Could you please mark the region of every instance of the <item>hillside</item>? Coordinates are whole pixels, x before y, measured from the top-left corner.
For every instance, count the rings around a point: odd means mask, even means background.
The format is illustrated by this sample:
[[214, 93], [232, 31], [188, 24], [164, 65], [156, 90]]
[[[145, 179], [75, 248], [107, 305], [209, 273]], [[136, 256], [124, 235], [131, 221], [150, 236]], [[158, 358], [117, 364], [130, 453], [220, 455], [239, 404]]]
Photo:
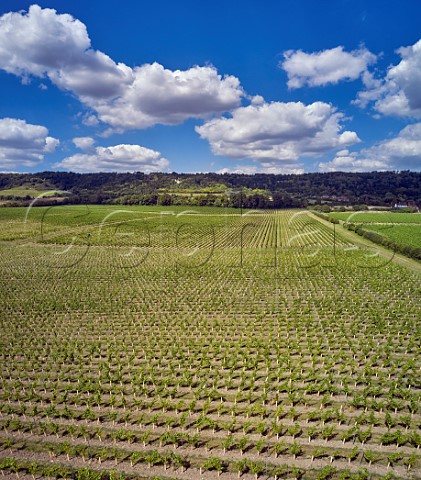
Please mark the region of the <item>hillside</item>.
[[[222, 206], [223, 207], [274, 208], [303, 207], [314, 204], [362, 204], [392, 206], [397, 202], [407, 202], [414, 204], [421, 205], [421, 172], [402, 171], [393, 172], [347, 173], [342, 172], [322, 173], [312, 173], [297, 175], [253, 174], [255, 175], [204, 173], [189, 174], [183, 173], [99, 173], [81, 174], [69, 172], [43, 172], [32, 174], [0, 174], [0, 199], [21, 202], [37, 196], [33, 192], [62, 191], [58, 196], [65, 197], [65, 203], [177, 205], [177, 204]], [[19, 195], [13, 194], [17, 190]]]

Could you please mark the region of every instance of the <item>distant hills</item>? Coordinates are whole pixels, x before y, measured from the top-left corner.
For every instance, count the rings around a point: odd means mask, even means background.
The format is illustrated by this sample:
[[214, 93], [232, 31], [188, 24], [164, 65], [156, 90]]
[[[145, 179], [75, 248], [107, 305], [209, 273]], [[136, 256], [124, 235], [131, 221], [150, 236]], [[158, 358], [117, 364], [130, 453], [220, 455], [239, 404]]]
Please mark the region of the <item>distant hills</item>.
[[[2, 204], [23, 205], [43, 191], [45, 196], [39, 203], [86, 203], [109, 204], [191, 205], [240, 206], [247, 208], [279, 208], [302, 207], [319, 204], [336, 205], [355, 205], [359, 204], [388, 206], [409, 204], [421, 206], [421, 172], [402, 171], [395, 172], [347, 173], [343, 172], [321, 173], [310, 173], [298, 175], [210, 173], [187, 174], [183, 173], [99, 173], [43, 172], [31, 174], [0, 173], [0, 200]], [[46, 191], [54, 192], [47, 196]]]

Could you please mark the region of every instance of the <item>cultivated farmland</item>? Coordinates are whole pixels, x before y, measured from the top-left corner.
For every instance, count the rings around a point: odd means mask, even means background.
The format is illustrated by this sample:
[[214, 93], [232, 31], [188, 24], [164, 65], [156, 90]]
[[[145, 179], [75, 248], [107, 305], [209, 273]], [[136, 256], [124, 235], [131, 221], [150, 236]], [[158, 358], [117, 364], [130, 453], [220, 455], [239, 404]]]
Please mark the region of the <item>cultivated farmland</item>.
[[374, 212], [358, 211], [356, 212], [337, 212], [328, 214], [333, 218], [336, 218], [345, 222], [375, 224], [416, 224], [421, 225], [421, 214], [417, 213], [406, 213], [385, 211], [383, 212]]
[[[353, 225], [353, 229], [364, 236], [371, 238], [378, 243], [385, 245], [394, 250], [397, 250], [407, 255], [417, 259], [421, 259], [421, 214], [417, 213], [375, 212], [363, 212], [343, 213], [330, 213], [330, 217], [344, 222], [349, 225]], [[374, 232], [378, 234], [377, 238], [364, 233], [367, 232]]]
[[299, 478], [311, 479], [420, 478], [421, 306], [420, 275], [397, 265], [385, 257], [373, 255], [373, 250], [358, 249], [307, 213], [298, 211], [244, 212], [212, 208], [195, 209], [139, 207], [124, 208], [79, 206], [0, 210], [0, 376], [0, 466], [4, 473], [37, 478], [135, 479], [256, 479]]

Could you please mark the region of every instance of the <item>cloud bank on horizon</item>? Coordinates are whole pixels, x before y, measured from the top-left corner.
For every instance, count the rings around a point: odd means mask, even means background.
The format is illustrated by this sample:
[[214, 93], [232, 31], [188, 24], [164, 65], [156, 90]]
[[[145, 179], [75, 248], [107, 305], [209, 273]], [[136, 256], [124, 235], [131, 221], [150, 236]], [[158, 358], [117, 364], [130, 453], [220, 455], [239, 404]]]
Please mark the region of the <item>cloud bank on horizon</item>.
[[[127, 132], [140, 131], [162, 125], [176, 127], [188, 121], [195, 121], [194, 129], [201, 139], [207, 141], [214, 155], [238, 162], [234, 167], [224, 167], [221, 171], [267, 172], [274, 173], [301, 173], [305, 171], [304, 160], [321, 158], [317, 165], [319, 171], [363, 171], [397, 169], [404, 165], [412, 169], [420, 169], [421, 161], [421, 105], [421, 40], [412, 45], [398, 48], [399, 61], [382, 74], [374, 69], [379, 57], [364, 46], [350, 52], [341, 46], [314, 52], [286, 50], [278, 67], [286, 73], [288, 89], [296, 91], [328, 88], [343, 82], [361, 82], [362, 88], [349, 103], [375, 117], [400, 117], [409, 123], [398, 134], [353, 152], [349, 148], [362, 142], [359, 132], [345, 127], [349, 120], [347, 114], [328, 101], [313, 101], [306, 104], [301, 101], [269, 101], [259, 95], [248, 95], [237, 76], [219, 73], [214, 65], [194, 66], [184, 70], [166, 68], [157, 61], [136, 66], [128, 66], [93, 48], [86, 25], [72, 15], [59, 13], [54, 9], [33, 5], [26, 11], [4, 13], [0, 18], [0, 69], [21, 79], [23, 87], [37, 78], [43, 89], [46, 81], [77, 100], [86, 111], [79, 118], [81, 124], [95, 129], [94, 136], [104, 139]], [[141, 145], [124, 143], [94, 147], [97, 140], [87, 135], [72, 138], [71, 144], [84, 152], [64, 156], [51, 167], [81, 172], [114, 171], [164, 171], [170, 167], [170, 161], [158, 151]], [[23, 118], [0, 117], [0, 164], [3, 170], [14, 170], [18, 167], [36, 167], [59, 147], [61, 141], [50, 136], [46, 126], [30, 124]]]

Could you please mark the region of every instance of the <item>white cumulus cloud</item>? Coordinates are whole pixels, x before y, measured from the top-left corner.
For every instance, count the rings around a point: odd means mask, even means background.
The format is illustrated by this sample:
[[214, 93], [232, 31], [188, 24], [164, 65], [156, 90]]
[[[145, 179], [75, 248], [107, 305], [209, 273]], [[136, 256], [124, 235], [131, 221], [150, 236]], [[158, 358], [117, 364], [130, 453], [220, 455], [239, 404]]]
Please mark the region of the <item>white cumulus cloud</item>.
[[404, 116], [416, 118], [421, 118], [421, 39], [413, 45], [398, 49], [397, 52], [401, 57], [401, 61], [396, 65], [390, 67], [385, 77], [379, 79], [370, 74], [366, 75], [363, 79], [365, 90], [359, 93], [355, 103], [364, 108], [372, 101], [374, 104], [374, 109], [384, 115]]
[[341, 45], [337, 47], [314, 53], [306, 53], [300, 50], [289, 50], [284, 53], [284, 61], [279, 65], [287, 72], [288, 78], [288, 87], [292, 89], [302, 87], [306, 85], [313, 87], [337, 83], [342, 80], [354, 80], [358, 78], [366, 71], [368, 66], [376, 61], [376, 56], [365, 48], [358, 49], [347, 53]]
[[347, 150], [343, 150], [337, 153], [334, 159], [329, 162], [321, 162], [318, 168], [322, 171], [348, 171], [355, 172], [381, 170], [421, 170], [421, 123], [415, 123], [407, 126], [401, 130], [397, 136], [379, 143], [358, 153], [351, 153]]
[[93, 138], [89, 137], [76, 137], [72, 139], [72, 141], [76, 147], [82, 150], [91, 150], [95, 144], [95, 140]]
[[37, 5], [32, 5], [27, 13], [21, 12], [11, 12], [0, 17], [0, 65], [2, 69], [10, 73], [27, 78], [31, 75], [43, 78], [47, 77], [60, 88], [71, 91], [83, 99], [89, 100], [93, 98], [113, 98], [121, 93], [125, 85], [130, 84], [132, 72], [130, 68], [123, 64], [117, 64], [109, 57], [101, 52], [92, 49], [85, 25], [78, 20], [67, 14], [58, 15], [54, 9], [43, 9]]
[[337, 153], [332, 161], [326, 162], [321, 162], [319, 165], [319, 170], [323, 172], [343, 171], [350, 172], [379, 171], [388, 169], [388, 162], [381, 159], [359, 157], [358, 153], [352, 152], [352, 153], [347, 150], [344, 150]]
[[59, 140], [49, 136], [47, 127], [39, 125], [28, 124], [25, 120], [10, 118], [2, 118], [0, 121], [0, 168], [5, 169], [15, 168], [21, 165], [29, 167], [36, 165], [43, 161], [46, 154], [52, 153], [59, 144]]
[[[104, 53], [93, 49], [85, 24], [67, 14], [58, 14], [56, 10], [32, 5], [27, 12], [11, 12], [0, 17], [0, 68], [10, 73], [20, 76], [25, 83], [33, 76], [48, 79], [59, 88], [73, 93], [82, 102], [96, 112], [98, 119], [117, 129], [145, 128], [159, 123], [170, 125], [182, 123], [189, 118], [204, 118], [213, 113], [220, 113], [238, 106], [244, 93], [237, 78], [232, 76], [221, 76], [213, 66], [196, 66], [184, 71], [171, 71], [156, 63], [143, 65], [133, 68], [121, 63], [117, 63]], [[96, 116], [89, 115], [83, 120], [93, 126], [97, 121]]]
[[283, 103], [279, 102], [265, 103], [266, 102], [239, 108], [232, 112], [232, 116], [213, 119], [196, 128], [196, 130], [202, 138], [208, 140], [214, 154], [234, 158], [246, 158], [256, 160], [266, 169], [300, 170], [301, 166], [296, 163], [303, 156], [317, 156], [335, 148], [342, 148], [356, 143], [360, 141], [356, 133], [351, 131], [342, 131], [341, 122], [343, 115], [330, 105], [319, 101], [309, 105], [298, 102]]
[[141, 171], [146, 172], [163, 171], [167, 169], [169, 165], [168, 160], [161, 156], [160, 152], [143, 147], [139, 145], [124, 144], [105, 147], [97, 147], [93, 153], [76, 154], [66, 158], [54, 165], [55, 168], [62, 168], [70, 171], [79, 172], [128, 172]]
[[112, 102], [94, 101], [92, 105], [98, 113], [99, 118], [113, 127], [131, 128], [145, 128], [158, 123], [168, 125], [179, 124], [189, 118], [204, 118], [215, 112], [224, 112], [239, 105], [243, 92], [238, 79], [232, 76], [221, 77], [213, 66], [202, 67], [197, 66], [184, 71], [179, 70], [173, 71], [167, 69], [157, 63], [143, 65], [134, 69], [134, 79], [130, 87], [126, 88], [121, 96]]

